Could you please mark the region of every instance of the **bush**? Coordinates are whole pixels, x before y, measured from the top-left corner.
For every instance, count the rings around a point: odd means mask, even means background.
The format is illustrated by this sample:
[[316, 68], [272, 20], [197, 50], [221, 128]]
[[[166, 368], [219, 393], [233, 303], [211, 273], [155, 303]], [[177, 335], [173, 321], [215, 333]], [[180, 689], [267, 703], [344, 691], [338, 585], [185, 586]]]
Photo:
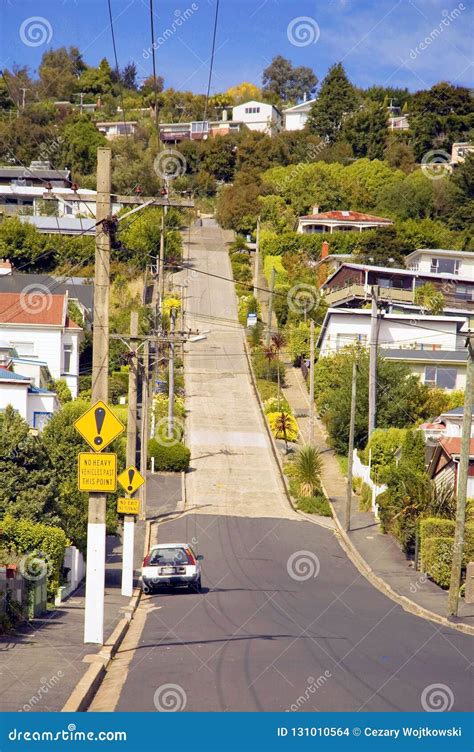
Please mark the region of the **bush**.
[[33, 523], [27, 520], [17, 520], [7, 514], [1, 523], [2, 531], [2, 545], [11, 552], [22, 556], [23, 560], [21, 569], [26, 573], [34, 577], [41, 573], [43, 568], [41, 561], [45, 562], [44, 567], [48, 574], [48, 581], [47, 585], [49, 598], [53, 599], [61, 582], [61, 575], [64, 559], [65, 547], [71, 544], [64, 531], [60, 528], [40, 523]]
[[257, 389], [261, 398], [262, 402], [266, 402], [269, 399], [278, 396], [278, 388], [277, 384], [266, 379], [260, 378], [256, 378]]
[[282, 397], [278, 398], [278, 396], [272, 396], [264, 401], [264, 412], [266, 415], [270, 413], [279, 411], [283, 410], [284, 412], [291, 413], [291, 409], [286, 399]]
[[256, 379], [265, 379], [276, 382], [278, 381], [278, 372], [280, 375], [280, 384], [283, 385], [285, 376], [285, 368], [284, 364], [276, 360], [268, 360], [262, 350], [255, 350], [251, 357], [254, 371]]
[[275, 283], [283, 283], [287, 282], [287, 272], [283, 265], [282, 258], [280, 255], [266, 255], [264, 261], [264, 274], [268, 284], [270, 285], [271, 281], [272, 271], [273, 267], [275, 270]]
[[159, 442], [155, 439], [150, 439], [148, 446], [148, 455], [150, 459], [154, 458], [154, 465], [156, 471], [180, 472], [188, 469], [190, 461], [190, 450], [181, 442], [177, 442], [171, 445], [165, 445]]
[[377, 428], [372, 433], [368, 443], [364, 450], [360, 453], [361, 459], [367, 466], [369, 463], [369, 452], [371, 449], [371, 475], [372, 479], [380, 482], [381, 477], [380, 473], [386, 468], [393, 466], [395, 463], [395, 452], [402, 446], [406, 433], [406, 429], [394, 428], [386, 428], [388, 429]]
[[260, 316], [260, 307], [255, 297], [251, 294], [247, 294], [239, 298], [238, 307], [238, 318], [240, 323], [245, 327], [247, 323], [247, 317], [249, 313], [256, 313], [258, 319]]
[[311, 497], [298, 499], [297, 504], [297, 508], [303, 512], [310, 514], [317, 514], [322, 516], [331, 517], [332, 515], [331, 509], [328, 501], [324, 494], [321, 493]]
[[[432, 549], [431, 541], [437, 539], [450, 540], [452, 549], [454, 541], [455, 524], [455, 520], [433, 517], [428, 517], [421, 520], [419, 525], [420, 541], [420, 549], [421, 569], [433, 576], [430, 568], [433, 566], [431, 561]], [[466, 522], [465, 529], [465, 536], [463, 556], [463, 566], [474, 560], [474, 522]]]
[[365, 512], [372, 510], [372, 490], [370, 486], [364, 482], [362, 482], [360, 492], [359, 506], [360, 510]]
[[[276, 439], [285, 439], [289, 442], [296, 442], [298, 438], [298, 425], [296, 420], [292, 414], [282, 411], [270, 413], [267, 414], [267, 419], [273, 434]], [[284, 421], [286, 429], [284, 432], [282, 425]]]
[[440, 586], [445, 588], [449, 587], [450, 581], [452, 558], [453, 542], [453, 538], [436, 536], [425, 541], [424, 549], [423, 570]]

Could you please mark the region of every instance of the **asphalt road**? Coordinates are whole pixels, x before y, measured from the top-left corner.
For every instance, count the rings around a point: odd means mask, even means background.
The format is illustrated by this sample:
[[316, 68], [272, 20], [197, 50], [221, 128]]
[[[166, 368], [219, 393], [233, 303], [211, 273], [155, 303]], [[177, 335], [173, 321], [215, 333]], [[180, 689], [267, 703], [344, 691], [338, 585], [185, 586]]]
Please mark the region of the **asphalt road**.
[[467, 636], [411, 615], [371, 586], [347, 559], [333, 532], [316, 525], [293, 513], [284, 497], [246, 368], [231, 286], [218, 276], [229, 277], [229, 264], [220, 229], [208, 227], [193, 232], [189, 255], [196, 271], [188, 276], [188, 325], [207, 320], [210, 332], [186, 360], [187, 408], [191, 411], [185, 427], [192, 454], [192, 472], [188, 474], [188, 514], [157, 526], [160, 542], [189, 541], [203, 554], [203, 592], [199, 594], [179, 590], [144, 597], [110, 674], [91, 709], [130, 711], [182, 710], [191, 711], [418, 711], [440, 702], [454, 710], [469, 710], [472, 685], [471, 646]]

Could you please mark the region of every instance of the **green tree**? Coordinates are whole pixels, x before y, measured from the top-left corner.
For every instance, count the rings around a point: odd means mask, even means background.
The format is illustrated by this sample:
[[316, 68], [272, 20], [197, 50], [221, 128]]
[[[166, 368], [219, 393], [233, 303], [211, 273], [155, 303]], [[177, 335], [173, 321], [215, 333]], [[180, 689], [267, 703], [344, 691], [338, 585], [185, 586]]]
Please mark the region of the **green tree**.
[[86, 175], [95, 173], [97, 156], [97, 147], [104, 146], [107, 142], [105, 136], [98, 131], [88, 115], [77, 115], [72, 117], [64, 129], [63, 134], [64, 140], [63, 161], [72, 170], [74, 174]]
[[456, 167], [453, 174], [450, 178], [450, 182], [454, 189], [452, 211], [449, 218], [449, 225], [455, 229], [467, 229], [472, 236], [474, 225], [474, 154], [471, 153], [466, 156], [464, 163]]
[[410, 110], [410, 128], [413, 134], [412, 141], [417, 159], [420, 160], [432, 150], [444, 150], [450, 153], [453, 142], [465, 140], [468, 133], [474, 126], [474, 108], [470, 90], [466, 87], [453, 85], [447, 82], [439, 82], [428, 90], [418, 91], [413, 95]]
[[318, 450], [312, 446], [304, 446], [299, 449], [292, 466], [292, 477], [296, 480], [299, 485], [299, 492], [302, 497], [308, 498], [314, 495], [320, 488], [320, 478], [322, 467], [321, 457]]
[[371, 159], [382, 159], [384, 155], [384, 148], [388, 133], [388, 125], [387, 110], [381, 104], [366, 102], [364, 106], [344, 120], [341, 134], [341, 138], [350, 144], [356, 157], [367, 157]]
[[443, 312], [445, 305], [445, 299], [442, 293], [431, 283], [426, 283], [416, 288], [414, 299], [415, 304], [420, 306], [423, 313], [427, 313], [433, 315], [437, 315]]
[[342, 63], [337, 63], [331, 67], [322, 82], [316, 101], [313, 105], [307, 123], [307, 130], [318, 135], [329, 143], [333, 143], [338, 139], [343, 124], [344, 118], [352, 113], [356, 107], [357, 99], [356, 93], [348, 78]]
[[294, 67], [291, 62], [280, 55], [274, 57], [270, 64], [264, 69], [262, 78], [263, 86], [263, 92], [268, 95], [284, 102], [301, 100], [304, 95], [312, 96], [315, 91], [318, 79], [311, 68], [304, 66]]
[[398, 268], [405, 266], [404, 259], [404, 250], [403, 245], [398, 236], [395, 226], [388, 226], [365, 233], [363, 238], [361, 238], [359, 248], [355, 254], [358, 262], [378, 266], [390, 266]]
[[80, 62], [81, 58], [77, 48], [70, 48], [62, 47], [55, 50], [49, 50], [44, 53], [39, 68], [39, 72], [42, 96], [58, 100], [64, 100], [69, 101], [78, 90], [78, 76], [81, 66]]
[[0, 474], [2, 481], [0, 492], [0, 518], [9, 512], [13, 517], [37, 521], [48, 521], [52, 524], [56, 519], [56, 506], [57, 487], [50, 457], [45, 449], [40, 436], [33, 436], [27, 423], [10, 404], [0, 416]]
[[64, 379], [58, 379], [52, 382], [51, 390], [56, 392], [58, 399], [61, 405], [71, 401], [72, 397], [71, 392]]

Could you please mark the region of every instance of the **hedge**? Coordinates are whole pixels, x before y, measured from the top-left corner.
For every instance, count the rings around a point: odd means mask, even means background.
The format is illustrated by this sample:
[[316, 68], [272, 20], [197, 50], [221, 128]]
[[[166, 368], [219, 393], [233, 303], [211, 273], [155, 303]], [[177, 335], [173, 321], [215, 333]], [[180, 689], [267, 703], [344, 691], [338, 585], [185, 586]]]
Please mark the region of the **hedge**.
[[43, 569], [48, 572], [48, 597], [53, 599], [61, 582], [61, 575], [64, 559], [65, 548], [71, 544], [65, 533], [61, 528], [40, 523], [33, 523], [27, 520], [18, 520], [7, 514], [0, 523], [2, 531], [2, 545], [13, 553], [21, 556], [20, 572], [25, 575], [26, 579], [36, 579]]
[[150, 459], [154, 457], [154, 466], [156, 471], [182, 472], [188, 469], [190, 461], [190, 450], [181, 442], [177, 442], [167, 446], [163, 443], [159, 443], [156, 439], [152, 438], [149, 442], [148, 447], [148, 455]]
[[286, 283], [288, 280], [287, 272], [283, 264], [281, 256], [277, 255], [266, 255], [264, 261], [264, 275], [269, 285], [271, 284], [272, 269], [275, 269], [275, 279], [276, 283]]
[[[455, 522], [449, 519], [437, 518], [426, 518], [420, 521], [420, 547], [421, 569], [428, 574], [441, 587], [449, 587], [454, 539]], [[463, 566], [474, 560], [474, 523], [467, 523], [465, 527], [465, 541], [463, 555]]]

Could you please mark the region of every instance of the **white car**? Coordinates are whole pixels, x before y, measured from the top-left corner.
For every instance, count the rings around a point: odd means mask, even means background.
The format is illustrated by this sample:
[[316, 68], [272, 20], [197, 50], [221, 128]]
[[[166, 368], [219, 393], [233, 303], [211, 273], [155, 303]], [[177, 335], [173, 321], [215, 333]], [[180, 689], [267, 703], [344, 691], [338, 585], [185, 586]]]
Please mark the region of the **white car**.
[[187, 585], [190, 590], [201, 591], [201, 567], [200, 562], [203, 557], [196, 554], [189, 543], [165, 543], [153, 545], [143, 562], [142, 573], [142, 584], [145, 592], [151, 592], [159, 586], [172, 586]]

